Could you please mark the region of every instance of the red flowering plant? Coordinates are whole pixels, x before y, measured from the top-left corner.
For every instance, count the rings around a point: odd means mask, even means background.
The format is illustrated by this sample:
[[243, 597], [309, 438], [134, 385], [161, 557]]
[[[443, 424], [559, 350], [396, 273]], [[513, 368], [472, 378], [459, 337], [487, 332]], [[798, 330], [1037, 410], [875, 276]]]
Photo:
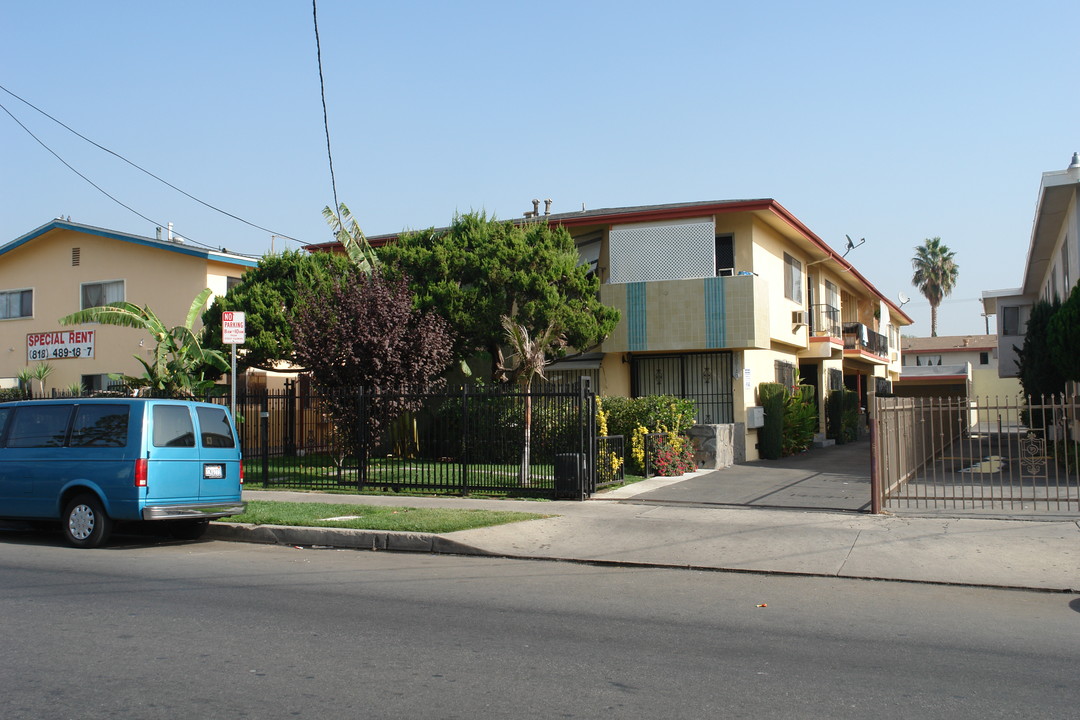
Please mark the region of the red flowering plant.
[[654, 438], [650, 445], [649, 457], [651, 468], [656, 475], [672, 477], [679, 476], [697, 469], [692, 446], [688, 438], [669, 432]]

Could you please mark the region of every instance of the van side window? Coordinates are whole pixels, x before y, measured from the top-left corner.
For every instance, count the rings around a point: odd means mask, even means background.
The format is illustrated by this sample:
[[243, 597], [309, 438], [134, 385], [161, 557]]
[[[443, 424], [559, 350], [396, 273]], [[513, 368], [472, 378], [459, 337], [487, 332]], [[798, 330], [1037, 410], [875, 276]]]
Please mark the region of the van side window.
[[15, 412], [7, 443], [8, 447], [30, 448], [39, 447], [62, 447], [64, 443], [73, 406], [69, 405], [42, 405], [19, 406]]
[[189, 411], [187, 406], [171, 405], [155, 405], [152, 410], [153, 414], [153, 446], [158, 447], [195, 447], [194, 429]]
[[0, 438], [2, 438], [7, 424], [7, 421], [11, 413], [11, 408], [4, 408], [0, 407]]
[[129, 407], [125, 405], [94, 405], [78, 405], [69, 443], [71, 447], [124, 447], [127, 442]]
[[226, 412], [223, 408], [214, 408], [198, 407], [196, 410], [202, 435], [202, 443], [204, 447], [213, 448], [231, 448], [235, 446], [235, 442]]

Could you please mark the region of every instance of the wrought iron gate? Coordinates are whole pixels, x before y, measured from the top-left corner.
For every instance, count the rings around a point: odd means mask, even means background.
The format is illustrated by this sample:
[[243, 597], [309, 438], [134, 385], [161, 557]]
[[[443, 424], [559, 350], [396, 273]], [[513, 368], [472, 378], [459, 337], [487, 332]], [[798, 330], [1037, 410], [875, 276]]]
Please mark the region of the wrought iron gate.
[[1033, 402], [1020, 399], [916, 398], [876, 398], [872, 426], [873, 463], [872, 468], [873, 510], [911, 508], [990, 509], [1080, 513], [1080, 398], [1057, 396]]

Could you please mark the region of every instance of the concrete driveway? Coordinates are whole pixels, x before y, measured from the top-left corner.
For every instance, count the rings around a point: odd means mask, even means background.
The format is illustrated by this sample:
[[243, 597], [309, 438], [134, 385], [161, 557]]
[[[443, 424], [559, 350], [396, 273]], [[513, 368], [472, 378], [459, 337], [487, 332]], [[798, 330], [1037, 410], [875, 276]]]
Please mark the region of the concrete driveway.
[[870, 507], [870, 446], [869, 439], [844, 445], [813, 449], [799, 455], [774, 461], [757, 461], [691, 477], [633, 497], [630, 502], [708, 506], [714, 505], [833, 510], [868, 512]]

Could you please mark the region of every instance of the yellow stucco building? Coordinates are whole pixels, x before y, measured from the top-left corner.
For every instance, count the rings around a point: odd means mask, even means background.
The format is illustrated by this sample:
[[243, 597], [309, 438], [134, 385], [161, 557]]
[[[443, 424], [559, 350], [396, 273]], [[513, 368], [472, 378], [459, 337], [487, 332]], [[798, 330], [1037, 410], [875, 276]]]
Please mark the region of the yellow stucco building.
[[[759, 199], [613, 208], [539, 216], [538, 200], [532, 217], [515, 222], [543, 221], [565, 227], [574, 238], [580, 257], [601, 280], [600, 301], [619, 310], [622, 320], [602, 344], [549, 366], [548, 377], [568, 382], [588, 374], [600, 394], [625, 396], [674, 395], [696, 400], [698, 424], [734, 424], [734, 460], [757, 460], [757, 389], [761, 382], [801, 382], [815, 386], [819, 407], [819, 431], [825, 433], [825, 399], [829, 392], [845, 387], [860, 393], [865, 408], [868, 392], [888, 389], [901, 373], [900, 329], [913, 321], [840, 255], [773, 199]], [[367, 238], [375, 247], [396, 240], [395, 234]], [[308, 249], [341, 252], [335, 242]]]
[[150, 308], [170, 327], [182, 324], [193, 298], [206, 287], [220, 295], [247, 270], [258, 264], [256, 259], [200, 247], [178, 238], [149, 238], [56, 219], [0, 247], [0, 387], [16, 387], [18, 372], [47, 362], [53, 369], [46, 382], [46, 389], [65, 389], [79, 383], [85, 389], [100, 389], [109, 385], [108, 373], [139, 375], [144, 371], [133, 355], [149, 359], [154, 345], [146, 332], [134, 329], [97, 325], [61, 327], [57, 319], [84, 308], [122, 300]]

